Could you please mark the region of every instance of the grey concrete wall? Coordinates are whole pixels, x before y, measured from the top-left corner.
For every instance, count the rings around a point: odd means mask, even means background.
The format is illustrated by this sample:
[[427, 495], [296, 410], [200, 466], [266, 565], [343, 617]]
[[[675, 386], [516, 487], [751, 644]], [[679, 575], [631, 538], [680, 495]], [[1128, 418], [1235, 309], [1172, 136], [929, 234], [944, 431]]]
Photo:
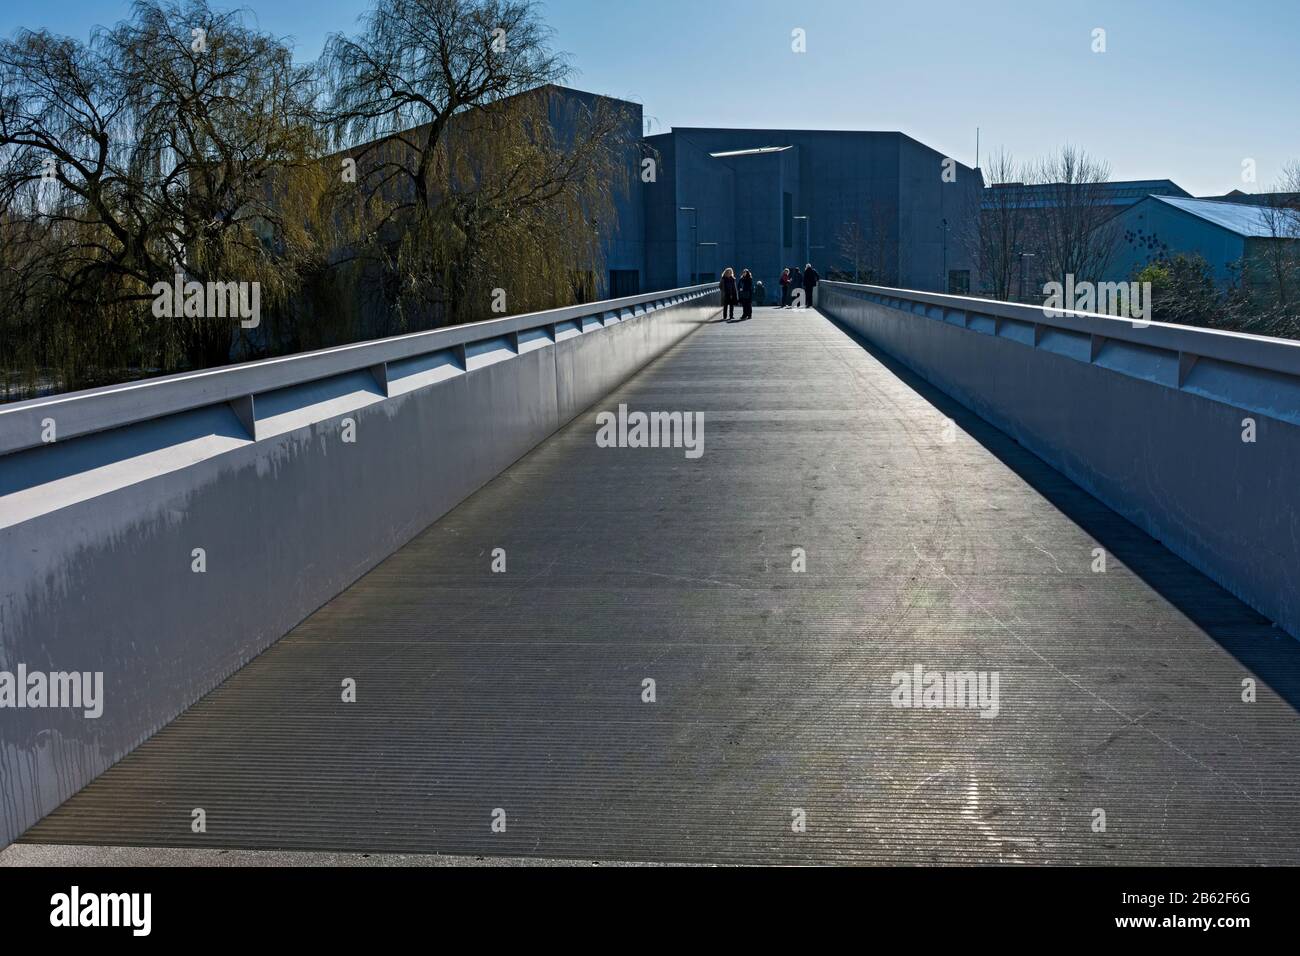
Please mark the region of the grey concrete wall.
[[[1295, 636], [1300, 636], [1300, 500], [1295, 477], [1300, 466], [1300, 342], [1152, 323], [1140, 328], [1125, 320], [1076, 312], [1049, 318], [1040, 309], [976, 299], [839, 283], [822, 283], [821, 310], [895, 358], [1005, 432], [1134, 524]], [[1246, 419], [1254, 421], [1255, 442], [1243, 442]]]
[[[718, 312], [716, 287], [679, 290], [387, 339], [316, 353], [5, 406], [0, 416], [0, 671], [103, 672], [105, 709], [98, 719], [70, 709], [0, 709], [0, 847], [8, 843], [315, 610], [581, 411]], [[42, 422], [53, 419], [57, 429], [54, 443], [41, 442]], [[205, 550], [206, 571], [193, 571], [195, 548]], [[347, 419], [354, 423], [355, 443], [343, 441]]]
[[[771, 302], [773, 294], [779, 299], [779, 280], [782, 269], [794, 263], [793, 252], [782, 247], [783, 193], [789, 191], [794, 199], [798, 190], [797, 175], [788, 183], [783, 175], [791, 168], [797, 170], [797, 147], [792, 147], [781, 152], [738, 156], [718, 160], [733, 169], [736, 179], [735, 225], [736, 243], [736, 257], [734, 263], [738, 276], [743, 268], [750, 268], [756, 281], [763, 282]], [[796, 221], [791, 225], [802, 226], [802, 222]], [[786, 157], [794, 153], [793, 162]]]
[[639, 274], [642, 292], [664, 287], [647, 285], [644, 210], [640, 164], [642, 159], [643, 113], [640, 104], [560, 86], [550, 86], [549, 91], [549, 110], [552, 126], [565, 149], [571, 147], [575, 135], [597, 110], [617, 110], [623, 117], [623, 127], [620, 133], [625, 145], [621, 157], [627, 179], [612, 183], [613, 222], [601, 223], [603, 266], [597, 277], [597, 295], [608, 296], [609, 274], [610, 270], [636, 270]]
[[[678, 205], [697, 208], [699, 242], [717, 244], [698, 248], [697, 265], [699, 274], [717, 279], [727, 266], [734, 266], [736, 259], [735, 213], [736, 187], [734, 170], [712, 158], [706, 149], [690, 137], [676, 135], [674, 166], [660, 173], [670, 175], [675, 184]], [[676, 247], [679, 281], [689, 281], [692, 274], [692, 225], [696, 216], [679, 210], [676, 226], [678, 240]]]
[[[675, 162], [660, 172], [676, 181], [680, 205], [710, 204], [731, 216], [708, 175], [712, 165], [732, 164], [739, 171], [745, 159], [708, 159], [710, 153], [778, 146], [795, 146], [798, 154], [785, 156], [781, 188], [794, 194], [795, 214], [811, 217], [795, 223], [792, 248], [780, 250], [782, 266], [811, 259], [824, 277], [836, 269], [850, 274], [855, 258], [843, 248], [842, 236], [853, 223], [874, 244], [884, 247], [873, 267], [888, 273], [890, 283], [910, 276], [913, 288], [944, 289], [942, 220], [948, 220], [948, 269], [972, 269], [971, 283], [978, 282], [964, 240], [978, 212], [983, 182], [978, 172], [958, 162], [955, 183], [942, 182], [943, 154], [898, 132], [835, 131], [768, 129], [676, 128], [673, 133], [651, 138], [657, 143], [672, 140]], [[707, 212], [701, 215], [701, 239], [721, 241], [723, 259], [738, 267], [758, 263], [764, 271], [765, 248], [744, 237], [739, 223], [734, 237], [704, 234], [718, 231]], [[647, 219], [648, 248], [651, 256], [660, 254], [665, 220]], [[745, 186], [739, 173], [733, 190], [740, 201]], [[767, 271], [755, 273], [771, 287]], [[779, 229], [769, 241], [780, 242]], [[689, 236], [679, 247], [689, 249]]]
[[970, 270], [971, 289], [977, 289], [979, 280], [970, 242], [983, 191], [983, 179], [980, 173], [959, 163], [954, 163], [952, 182], [943, 179], [943, 154], [906, 136], [899, 135], [899, 285], [912, 289], [948, 292], [947, 270]]

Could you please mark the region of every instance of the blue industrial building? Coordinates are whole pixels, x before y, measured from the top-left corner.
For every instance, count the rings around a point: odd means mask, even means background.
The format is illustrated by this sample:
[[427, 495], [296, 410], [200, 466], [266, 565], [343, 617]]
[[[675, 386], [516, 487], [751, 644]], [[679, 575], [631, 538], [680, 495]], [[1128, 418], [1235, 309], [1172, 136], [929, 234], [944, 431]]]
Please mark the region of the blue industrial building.
[[[976, 231], [974, 218], [995, 208], [1038, 209], [1061, 202], [1067, 187], [1054, 183], [1000, 183], [985, 188], [981, 171], [961, 164], [900, 132], [685, 127], [643, 137], [641, 105], [552, 85], [552, 122], [563, 127], [575, 122], [579, 111], [603, 105], [625, 116], [624, 142], [636, 143], [635, 173], [615, 198], [618, 221], [606, 224], [604, 274], [591, 277], [597, 296], [615, 297], [715, 280], [725, 267], [749, 268], [775, 299], [782, 268], [812, 262], [824, 278], [840, 278], [919, 290], [965, 294], [980, 289], [970, 238]], [[1168, 178], [1100, 183], [1088, 197], [1117, 238], [1105, 279], [1126, 280], [1149, 262], [1179, 253], [1201, 254], [1220, 285], [1235, 280], [1268, 241], [1296, 242], [1296, 216], [1282, 222], [1255, 198], [1241, 193], [1198, 200]], [[1046, 278], [1041, 254], [1030, 261], [1029, 288], [1038, 289]], [[1031, 227], [1024, 236], [1027, 256], [1036, 249]]]
[[[967, 292], [974, 286], [972, 258], [965, 238], [978, 211], [983, 182], [980, 173], [899, 132], [820, 131], [775, 129], [680, 128], [641, 138], [637, 172], [616, 198], [617, 222], [607, 224], [604, 270], [595, 283], [599, 296], [620, 296], [714, 280], [725, 267], [749, 268], [773, 298], [778, 296], [782, 268], [812, 262], [823, 277], [840, 277], [922, 290]], [[599, 100], [624, 111], [630, 124], [643, 122], [640, 105], [553, 86], [553, 117], [571, 116], [572, 105], [593, 107]]]
[[776, 295], [782, 267], [812, 262], [824, 277], [836, 276], [924, 290], [965, 292], [971, 288], [972, 265], [966, 237], [983, 185], [980, 174], [899, 132], [819, 131], [780, 129], [681, 128], [646, 138], [645, 144], [658, 161], [657, 181], [644, 185], [647, 280], [652, 288], [684, 284], [694, 276], [706, 281], [726, 266], [747, 267]]
[[1199, 255], [1205, 259], [1217, 284], [1225, 285], [1249, 276], [1249, 263], [1261, 252], [1263, 243], [1300, 241], [1296, 214], [1287, 209], [1260, 204], [1252, 205], [1241, 202], [1164, 196], [1150, 196], [1122, 210], [1115, 219], [1116, 245], [1109, 271], [1111, 280], [1127, 280], [1149, 263], [1179, 254]]
[[[1016, 277], [1012, 287], [1023, 300], [1038, 301], [1045, 283], [1061, 278], [1050, 274], [1044, 250], [1047, 242], [1041, 231], [1045, 227], [1041, 211], [1077, 201], [1087, 210], [1078, 214], [1092, 221], [1094, 225], [1106, 227], [1120, 212], [1153, 196], [1190, 198], [1190, 194], [1169, 179], [1150, 179], [1077, 184], [1008, 182], [991, 184], [982, 193], [982, 214], [996, 221], [1001, 217], [1019, 216], [1021, 220], [1016, 251]], [[998, 227], [989, 225], [990, 234], [996, 233]], [[991, 294], [987, 287], [980, 290], [981, 294]]]

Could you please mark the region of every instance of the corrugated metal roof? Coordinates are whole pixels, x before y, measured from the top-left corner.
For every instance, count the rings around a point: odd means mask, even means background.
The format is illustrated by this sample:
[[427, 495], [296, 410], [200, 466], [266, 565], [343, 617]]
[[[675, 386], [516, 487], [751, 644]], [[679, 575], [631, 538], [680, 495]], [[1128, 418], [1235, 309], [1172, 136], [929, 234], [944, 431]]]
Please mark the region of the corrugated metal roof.
[[1180, 209], [1237, 234], [1249, 238], [1300, 238], [1300, 217], [1293, 210], [1288, 221], [1277, 214], [1283, 211], [1268, 206], [1210, 200], [1163, 196], [1152, 196], [1152, 198]]

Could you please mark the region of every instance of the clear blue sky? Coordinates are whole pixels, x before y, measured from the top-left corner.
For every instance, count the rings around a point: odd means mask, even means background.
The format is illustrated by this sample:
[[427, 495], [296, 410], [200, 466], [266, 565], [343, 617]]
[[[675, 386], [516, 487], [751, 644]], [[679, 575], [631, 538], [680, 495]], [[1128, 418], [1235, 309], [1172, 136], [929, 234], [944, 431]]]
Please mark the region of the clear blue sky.
[[[974, 163], [976, 126], [981, 127], [982, 156], [1001, 145], [1025, 159], [1070, 141], [1109, 161], [1116, 179], [1170, 178], [1197, 195], [1269, 185], [1286, 161], [1300, 158], [1300, 2], [1296, 0], [1089, 0], [930, 0], [542, 0], [542, 11], [577, 70], [571, 86], [636, 100], [659, 125], [900, 130], [963, 162]], [[299, 60], [315, 59], [328, 32], [351, 29], [367, 0], [247, 0], [262, 29], [294, 39]], [[0, 32], [42, 27], [84, 39], [95, 24], [111, 24], [126, 15], [128, 0], [63, 0], [47, 4], [8, 3], [0, 14]], [[1242, 183], [1241, 164], [1246, 157], [1257, 161], [1257, 184]], [[807, 53], [791, 52], [791, 30], [806, 30]], [[1106, 53], [1092, 53], [1092, 30], [1106, 29]]]

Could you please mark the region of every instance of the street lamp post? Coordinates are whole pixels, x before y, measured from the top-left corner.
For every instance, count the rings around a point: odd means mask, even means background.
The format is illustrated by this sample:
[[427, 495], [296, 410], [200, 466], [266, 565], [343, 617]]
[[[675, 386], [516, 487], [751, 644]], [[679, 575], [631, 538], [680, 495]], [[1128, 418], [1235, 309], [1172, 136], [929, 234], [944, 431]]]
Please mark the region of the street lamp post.
[[691, 279], [689, 284], [695, 284], [698, 277], [698, 243], [697, 239], [698, 235], [698, 211], [696, 207], [679, 206], [679, 210], [685, 212], [693, 213], [692, 234], [691, 267], [692, 271]]
[[1019, 297], [1022, 302], [1026, 300], [1025, 287], [1025, 259], [1035, 257], [1036, 254], [1018, 251], [1020, 271], [1019, 281], [1020, 287], [1020, 293]]
[[945, 216], [941, 221], [942, 239], [942, 266], [941, 283], [940, 287], [943, 292], [951, 292], [948, 273], [947, 245], [948, 231], [948, 222]]

